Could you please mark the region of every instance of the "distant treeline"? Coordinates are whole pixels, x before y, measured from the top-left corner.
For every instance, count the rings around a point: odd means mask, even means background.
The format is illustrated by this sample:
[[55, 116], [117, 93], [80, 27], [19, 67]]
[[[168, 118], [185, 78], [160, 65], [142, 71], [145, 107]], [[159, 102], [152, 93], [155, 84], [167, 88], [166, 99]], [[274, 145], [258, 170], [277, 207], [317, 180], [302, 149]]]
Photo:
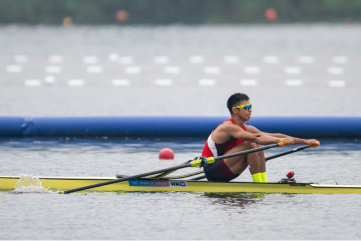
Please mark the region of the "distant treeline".
[[361, 20], [361, 0], [0, 0], [0, 23], [4, 24], [13, 23], [46, 24], [61, 24], [65, 17], [71, 17], [75, 24], [114, 24], [119, 23], [115, 17], [118, 10], [125, 10], [130, 16], [125, 24], [158, 24], [181, 23], [189, 24], [210, 23], [264, 23], [269, 21], [265, 18], [265, 9], [272, 8], [277, 11], [277, 18], [274, 22], [282, 23], [293, 22], [318, 22], [322, 21], [331, 22], [344, 22], [347, 18], [349, 22]]

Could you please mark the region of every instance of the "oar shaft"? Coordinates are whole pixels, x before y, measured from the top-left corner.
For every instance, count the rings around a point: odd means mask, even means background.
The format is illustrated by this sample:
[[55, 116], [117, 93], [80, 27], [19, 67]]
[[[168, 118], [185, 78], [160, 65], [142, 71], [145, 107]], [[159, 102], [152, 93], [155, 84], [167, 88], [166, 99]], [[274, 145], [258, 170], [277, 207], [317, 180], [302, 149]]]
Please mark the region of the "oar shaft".
[[162, 172], [170, 171], [172, 170], [181, 169], [190, 166], [187, 164], [183, 164], [178, 166], [177, 166], [159, 170], [141, 174], [130, 176], [109, 181], [95, 184], [77, 188], [73, 189], [71, 189], [60, 192], [60, 194], [67, 194], [84, 190], [98, 187], [111, 184], [129, 180], [143, 177], [155, 174]]
[[307, 148], [308, 148], [307, 144], [306, 146], [303, 146], [296, 148], [283, 152], [267, 157], [265, 159], [266, 163], [269, 160], [279, 157], [289, 154], [303, 150]]

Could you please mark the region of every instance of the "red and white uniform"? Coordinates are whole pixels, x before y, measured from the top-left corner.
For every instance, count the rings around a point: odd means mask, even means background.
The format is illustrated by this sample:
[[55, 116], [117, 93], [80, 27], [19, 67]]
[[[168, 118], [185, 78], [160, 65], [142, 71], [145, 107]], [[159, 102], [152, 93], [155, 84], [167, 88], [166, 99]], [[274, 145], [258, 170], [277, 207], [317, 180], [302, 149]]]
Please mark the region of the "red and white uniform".
[[[208, 138], [203, 149], [202, 153], [202, 157], [215, 157], [224, 155], [228, 150], [237, 145], [244, 143], [245, 141], [234, 138], [233, 137], [227, 141], [223, 143], [219, 144], [215, 143], [212, 139], [212, 132]], [[230, 121], [234, 124], [235, 124], [232, 118], [227, 120], [222, 123], [222, 124], [225, 122]], [[246, 130], [245, 126], [243, 123], [242, 128], [242, 129]]]

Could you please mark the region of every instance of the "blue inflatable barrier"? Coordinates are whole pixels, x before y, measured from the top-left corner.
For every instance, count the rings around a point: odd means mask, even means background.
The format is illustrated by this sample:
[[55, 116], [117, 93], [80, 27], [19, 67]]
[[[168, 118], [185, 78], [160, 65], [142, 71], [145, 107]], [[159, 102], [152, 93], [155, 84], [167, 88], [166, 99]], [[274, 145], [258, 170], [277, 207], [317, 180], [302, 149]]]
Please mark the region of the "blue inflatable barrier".
[[0, 137], [22, 137], [22, 128], [21, 126], [23, 122], [24, 118], [20, 117], [0, 117]]
[[[163, 116], [161, 117], [36, 117], [32, 118], [14, 117], [0, 117], [0, 137], [101, 137], [105, 136], [116, 137], [206, 137], [221, 123], [230, 117], [171, 117]], [[311, 137], [315, 138], [326, 137], [361, 137], [361, 117], [252, 117], [251, 121], [247, 122], [248, 125], [252, 125], [265, 132], [276, 133], [282, 133], [297, 137]]]
[[210, 120], [206, 118], [196, 117], [38, 117], [38, 118], [27, 119], [27, 127], [23, 134], [28, 137], [33, 136], [61, 137], [68, 136], [68, 137], [75, 136], [135, 136], [174, 137], [203, 136], [209, 134], [211, 130], [215, 128], [224, 118], [218, 118]]
[[327, 138], [330, 137], [361, 137], [361, 117], [256, 117], [251, 120], [246, 124], [252, 125], [265, 132], [274, 133], [281, 133], [296, 137], [312, 137], [316, 138], [323, 137]]

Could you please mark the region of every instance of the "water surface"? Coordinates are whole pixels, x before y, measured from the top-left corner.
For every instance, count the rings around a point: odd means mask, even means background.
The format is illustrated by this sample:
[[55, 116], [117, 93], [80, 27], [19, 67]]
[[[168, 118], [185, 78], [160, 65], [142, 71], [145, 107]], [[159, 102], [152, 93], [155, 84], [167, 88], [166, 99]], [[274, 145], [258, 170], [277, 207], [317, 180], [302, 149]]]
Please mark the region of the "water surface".
[[[229, 194], [187, 193], [168, 192], [162, 193], [75, 193], [67, 195], [30, 193], [26, 194], [10, 194], [3, 190], [0, 194], [1, 204], [0, 230], [2, 239], [266, 239], [361, 239], [359, 227], [360, 194], [343, 195], [337, 194], [328, 195], [316, 194], [253, 194], [249, 193]], [[0, 163], [3, 175], [11, 175], [26, 174], [42, 176], [113, 176], [117, 174], [131, 175], [176, 165], [199, 155], [204, 142], [200, 140], [187, 141], [183, 140], [127, 140], [90, 140], [86, 141], [66, 140], [14, 140], [0, 142]], [[316, 149], [310, 149], [268, 161], [268, 178], [270, 182], [280, 181], [290, 170], [295, 171], [297, 182], [311, 182], [329, 184], [361, 184], [361, 179], [357, 173], [361, 172], [361, 167], [358, 162], [361, 158], [361, 145], [353, 140], [338, 141], [322, 140], [322, 145]], [[174, 149], [176, 156], [174, 161], [162, 162], [157, 159], [158, 150], [167, 147]], [[236, 181], [251, 181], [251, 175], [246, 170]], [[267, 156], [289, 148], [284, 147], [266, 151]], [[200, 170], [187, 168], [178, 173], [186, 173]]]

